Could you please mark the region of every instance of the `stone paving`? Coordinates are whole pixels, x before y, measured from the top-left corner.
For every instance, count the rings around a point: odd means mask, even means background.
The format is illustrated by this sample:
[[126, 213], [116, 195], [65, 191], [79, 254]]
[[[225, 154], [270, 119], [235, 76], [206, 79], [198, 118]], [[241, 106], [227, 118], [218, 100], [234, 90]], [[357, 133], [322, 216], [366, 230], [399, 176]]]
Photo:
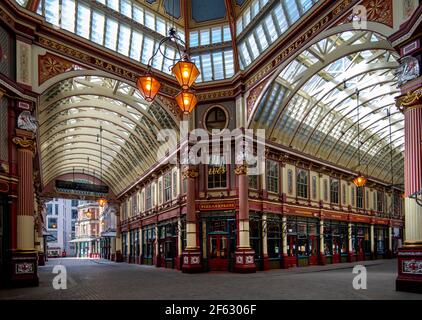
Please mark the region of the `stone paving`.
[[[195, 274], [184, 274], [179, 271], [175, 270], [123, 263], [116, 263], [105, 260], [98, 260], [65, 258], [49, 259], [47, 265], [39, 268], [40, 286], [32, 288], [0, 289], [0, 299], [72, 299], [81, 300], [116, 299], [177, 299], [181, 300], [200, 299], [343, 299], [389, 299], [422, 300], [422, 295], [399, 292], [394, 290], [397, 260], [380, 260], [363, 262], [299, 268], [284, 270], [273, 270], [251, 274], [237, 274], [225, 272], [215, 272]], [[363, 264], [367, 267], [368, 275], [367, 290], [354, 290], [352, 286], [353, 274], [352, 269], [355, 264]], [[68, 282], [66, 290], [55, 290], [52, 285], [53, 278], [57, 275], [52, 273], [53, 267], [58, 264], [66, 266]]]

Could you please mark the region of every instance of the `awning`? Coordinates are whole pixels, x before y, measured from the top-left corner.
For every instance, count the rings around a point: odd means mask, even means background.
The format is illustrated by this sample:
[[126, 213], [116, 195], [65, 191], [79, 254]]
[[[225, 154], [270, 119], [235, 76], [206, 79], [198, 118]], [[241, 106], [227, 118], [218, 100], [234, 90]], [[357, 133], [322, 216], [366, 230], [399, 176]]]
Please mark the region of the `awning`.
[[107, 231], [109, 232], [105, 232], [101, 233], [101, 237], [116, 237], [116, 232], [114, 231]]
[[87, 242], [94, 241], [100, 239], [97, 237], [93, 238], [79, 238], [68, 241], [71, 243], [80, 242]]

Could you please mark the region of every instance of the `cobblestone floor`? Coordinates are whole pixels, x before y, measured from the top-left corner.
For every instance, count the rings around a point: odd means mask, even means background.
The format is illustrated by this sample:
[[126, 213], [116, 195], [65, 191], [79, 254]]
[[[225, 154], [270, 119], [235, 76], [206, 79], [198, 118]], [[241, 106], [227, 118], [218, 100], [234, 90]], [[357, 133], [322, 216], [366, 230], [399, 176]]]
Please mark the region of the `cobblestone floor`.
[[[236, 274], [225, 272], [216, 272], [196, 274], [184, 274], [179, 271], [154, 267], [122, 263], [115, 263], [105, 260], [86, 260], [67, 258], [49, 259], [47, 265], [39, 268], [40, 286], [32, 288], [6, 289], [0, 290], [0, 299], [81, 299], [85, 300], [108, 299], [178, 299], [182, 300], [197, 299], [407, 299], [417, 299], [422, 300], [422, 295], [398, 292], [394, 289], [396, 273], [396, 260], [382, 260], [363, 262], [368, 272], [368, 279], [367, 290], [354, 290], [352, 286], [353, 275], [351, 270], [355, 264], [341, 264], [259, 272], [255, 274]], [[66, 290], [54, 290], [52, 284], [52, 279], [57, 275], [52, 273], [53, 267], [58, 264], [65, 265], [67, 272], [68, 284]]]

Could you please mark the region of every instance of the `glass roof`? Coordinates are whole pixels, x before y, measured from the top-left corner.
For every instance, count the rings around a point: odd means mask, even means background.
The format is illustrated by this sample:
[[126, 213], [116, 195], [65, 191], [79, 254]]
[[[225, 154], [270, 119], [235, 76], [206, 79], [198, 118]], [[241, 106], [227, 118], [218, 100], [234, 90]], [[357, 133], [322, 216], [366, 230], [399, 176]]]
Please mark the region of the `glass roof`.
[[[89, 173], [105, 181], [113, 190], [117, 194], [123, 190], [146, 170], [154, 164], [161, 155], [157, 156], [156, 151], [160, 145], [156, 138], [159, 129], [178, 129], [175, 119], [157, 102], [150, 104], [144, 101], [137, 90], [126, 83], [103, 77], [85, 76], [65, 80], [54, 86], [43, 96], [38, 113], [40, 128], [40, 139], [41, 161], [43, 172], [43, 181], [45, 185], [58, 175], [75, 171]], [[102, 153], [99, 140], [100, 128], [103, 127], [102, 138]]]
[[[395, 72], [398, 57], [389, 43], [383, 38], [375, 33], [362, 31], [347, 31], [324, 39], [304, 50], [282, 70], [274, 82], [269, 88], [258, 106], [251, 124], [255, 128], [265, 128], [268, 139], [293, 149], [357, 171], [361, 171], [383, 181], [391, 182], [390, 157], [394, 156], [394, 184], [403, 182], [403, 116], [395, 107], [395, 98], [399, 93], [396, 83]], [[360, 149], [361, 164], [359, 167], [359, 143]], [[391, 145], [390, 142], [390, 120], [391, 122]]]
[[[44, 17], [48, 23], [91, 41], [110, 50], [146, 65], [153, 52], [163, 37], [167, 36], [169, 29], [174, 26], [181, 38], [185, 38], [184, 27], [158, 13], [137, 1], [127, 0], [41, 0], [36, 12]], [[279, 1], [265, 0], [254, 0], [244, 7], [236, 22], [236, 42], [238, 47], [240, 68], [245, 69], [290, 28], [295, 23], [305, 14], [309, 11], [318, 0], [283, 0]], [[197, 79], [196, 83], [229, 79], [236, 74], [231, 31], [227, 20], [220, 24], [191, 29], [188, 35], [191, 55], [202, 75]], [[165, 73], [171, 74], [171, 67], [179, 55], [174, 43], [167, 42], [162, 49], [168, 59], [158, 54], [152, 63], [152, 67]], [[26, 6], [27, 0], [16, 0], [21, 6]]]

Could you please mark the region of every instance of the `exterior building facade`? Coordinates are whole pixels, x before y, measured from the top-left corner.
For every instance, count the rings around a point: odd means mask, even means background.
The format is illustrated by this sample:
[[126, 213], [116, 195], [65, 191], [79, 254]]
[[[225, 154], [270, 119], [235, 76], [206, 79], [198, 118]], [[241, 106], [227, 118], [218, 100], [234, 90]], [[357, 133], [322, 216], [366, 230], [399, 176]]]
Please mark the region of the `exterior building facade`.
[[101, 213], [99, 218], [100, 224], [100, 257], [105, 259], [116, 260], [120, 261], [122, 259], [119, 257], [116, 258], [115, 252], [116, 253], [115, 247], [116, 243], [116, 229], [117, 225], [116, 220], [116, 213], [119, 211], [118, 206], [105, 204], [104, 208], [100, 211]]
[[101, 207], [96, 203], [86, 203], [78, 206], [78, 218], [76, 222], [75, 231], [76, 238], [71, 242], [76, 244], [76, 256], [79, 258], [98, 258], [100, 255], [100, 215]]
[[75, 244], [70, 242], [71, 240], [75, 239], [75, 226], [77, 218], [77, 214], [78, 200], [62, 199], [54, 199], [46, 204], [46, 223], [45, 227], [48, 236], [47, 247], [47, 254], [49, 257], [68, 256], [76, 256]]

